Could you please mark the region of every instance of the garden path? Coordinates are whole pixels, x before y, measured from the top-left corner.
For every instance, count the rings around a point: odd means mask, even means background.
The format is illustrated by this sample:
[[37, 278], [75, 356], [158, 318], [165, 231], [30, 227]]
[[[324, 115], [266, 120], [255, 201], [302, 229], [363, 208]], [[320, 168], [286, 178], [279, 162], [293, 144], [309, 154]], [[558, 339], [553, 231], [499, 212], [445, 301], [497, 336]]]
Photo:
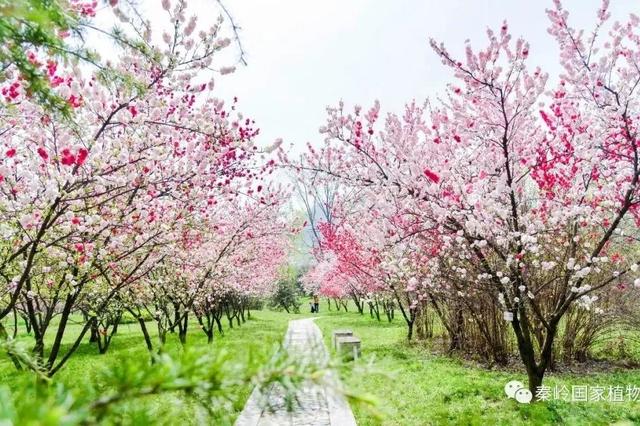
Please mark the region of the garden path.
[[[262, 395], [256, 387], [252, 393], [235, 425], [240, 426], [355, 426], [356, 422], [350, 407], [343, 397], [334, 391], [335, 386], [323, 385], [309, 382], [302, 387], [296, 395], [299, 405], [294, 411], [288, 412], [285, 405], [284, 392], [277, 386], [273, 386], [266, 395]], [[291, 355], [295, 356], [308, 357], [324, 364], [328, 358], [328, 353], [322, 339], [322, 333], [312, 318], [297, 320], [291, 320], [285, 337], [284, 345]], [[328, 377], [321, 382], [337, 384], [337, 379], [333, 373], [328, 373]], [[268, 404], [264, 404], [264, 397], [268, 398]], [[271, 406], [272, 410], [262, 407], [266, 405]]]

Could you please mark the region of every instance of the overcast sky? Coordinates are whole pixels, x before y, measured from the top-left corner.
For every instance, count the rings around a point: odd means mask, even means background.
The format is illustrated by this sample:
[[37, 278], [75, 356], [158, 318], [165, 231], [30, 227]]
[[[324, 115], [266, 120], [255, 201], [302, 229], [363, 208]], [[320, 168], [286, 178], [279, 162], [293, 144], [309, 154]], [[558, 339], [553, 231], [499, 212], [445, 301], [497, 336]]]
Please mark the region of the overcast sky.
[[[399, 110], [405, 102], [415, 99], [420, 101], [439, 92], [450, 79], [450, 74], [442, 65], [428, 45], [428, 37], [443, 41], [451, 52], [462, 52], [465, 38], [471, 39], [474, 46], [484, 46], [486, 27], [498, 28], [506, 18], [514, 36], [524, 36], [531, 44], [530, 63], [541, 67], [552, 75], [558, 72], [557, 49], [547, 30], [548, 24], [544, 9], [553, 5], [550, 0], [224, 0], [241, 29], [240, 36], [246, 52], [248, 67], [240, 67], [234, 74], [217, 78], [216, 95], [228, 99], [238, 95], [241, 110], [256, 120], [261, 130], [262, 144], [268, 144], [278, 137], [282, 137], [286, 144], [294, 144], [296, 151], [303, 149], [306, 142], [321, 140], [317, 130], [323, 124], [325, 107], [342, 99], [349, 104], [356, 103], [366, 106], [379, 98], [384, 111]], [[563, 3], [571, 12], [571, 20], [574, 27], [591, 29], [600, 0], [571, 0]], [[611, 10], [614, 18], [625, 18], [631, 11], [640, 14], [640, 3], [636, 0], [612, 0]], [[193, 8], [203, 20], [216, 14], [215, 0], [190, 0]], [[158, 10], [159, 0], [146, 0], [145, 5], [152, 2]]]

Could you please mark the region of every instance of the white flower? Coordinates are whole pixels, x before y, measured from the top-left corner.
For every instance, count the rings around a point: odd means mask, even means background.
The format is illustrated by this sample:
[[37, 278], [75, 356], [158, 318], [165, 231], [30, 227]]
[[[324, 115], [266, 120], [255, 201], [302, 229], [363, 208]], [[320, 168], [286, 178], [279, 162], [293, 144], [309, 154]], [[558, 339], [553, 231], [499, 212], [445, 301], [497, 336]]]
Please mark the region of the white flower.
[[407, 291], [413, 291], [416, 289], [418, 282], [416, 278], [415, 277], [411, 277], [413, 278], [409, 279], [407, 287]]
[[20, 223], [22, 227], [26, 228], [31, 224], [32, 216], [27, 214], [25, 215], [23, 215], [19, 220]]
[[192, 16], [187, 26], [184, 31], [185, 35], [189, 36], [190, 35], [192, 34], [195, 29], [197, 20], [197, 18], [196, 16]]
[[281, 138], [277, 138], [272, 145], [268, 146], [264, 151], [267, 153], [270, 153], [274, 151], [280, 147], [282, 145], [283, 141]]
[[235, 72], [236, 68], [235, 66], [227, 66], [220, 68], [220, 70], [219, 71], [221, 75], [231, 74], [231, 73]]
[[219, 48], [224, 48], [230, 45], [231, 44], [231, 40], [228, 38], [224, 38], [216, 41], [216, 46]]
[[586, 277], [589, 273], [591, 270], [591, 268], [589, 267], [584, 267], [577, 272], [576, 275], [582, 278]]
[[552, 261], [550, 262], [543, 262], [541, 263], [542, 269], [547, 271], [552, 269], [556, 264], [556, 263]]
[[503, 306], [506, 306], [504, 298], [504, 295], [501, 293], [499, 293], [498, 296], [499, 303]]

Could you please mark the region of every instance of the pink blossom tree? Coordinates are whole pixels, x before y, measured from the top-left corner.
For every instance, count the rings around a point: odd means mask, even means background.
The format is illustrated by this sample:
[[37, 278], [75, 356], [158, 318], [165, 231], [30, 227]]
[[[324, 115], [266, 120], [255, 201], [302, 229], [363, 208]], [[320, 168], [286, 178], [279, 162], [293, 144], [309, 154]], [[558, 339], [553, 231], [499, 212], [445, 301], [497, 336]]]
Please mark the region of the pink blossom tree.
[[[324, 148], [310, 151], [295, 167], [313, 171], [352, 187], [380, 217], [410, 224], [425, 256], [418, 257], [424, 287], [452, 288], [461, 302], [479, 291], [504, 311], [504, 318], [510, 325], [534, 395], [552, 361], [552, 352], [562, 318], [573, 305], [595, 303], [597, 293], [623, 280], [634, 280], [639, 259], [625, 258], [617, 252], [629, 233], [636, 239], [639, 193], [637, 84], [640, 79], [637, 42], [640, 20], [633, 14], [626, 22], [612, 24], [608, 38], [600, 40], [609, 15], [604, 1], [594, 32], [585, 33], [569, 27], [567, 14], [558, 1], [549, 13], [551, 35], [559, 42], [563, 72], [554, 88], [547, 89], [547, 74], [527, 66], [530, 46], [522, 39], [512, 40], [506, 23], [496, 32], [487, 30], [488, 44], [478, 51], [467, 44], [464, 60], [457, 59], [434, 40], [431, 47], [456, 77], [439, 104], [422, 106], [408, 104], [402, 117], [390, 113], [381, 129], [377, 129], [378, 105], [364, 114], [360, 108], [345, 114], [343, 105], [329, 109], [328, 124], [321, 130], [326, 136]], [[397, 235], [382, 234], [383, 244], [398, 244]], [[387, 221], [379, 220], [380, 228], [385, 230]]]
[[[0, 302], [0, 321], [20, 307], [34, 331], [36, 351], [52, 375], [60, 369], [78, 347], [87, 332], [96, 327], [106, 309], [125, 300], [120, 296], [166, 266], [170, 258], [187, 259], [189, 250], [216, 243], [215, 235], [202, 229], [207, 226], [221, 225], [213, 215], [246, 210], [244, 226], [237, 233], [261, 235], [265, 221], [273, 220], [284, 193], [262, 190], [273, 163], [262, 162], [253, 140], [258, 133], [253, 122], [237, 110], [237, 100], [227, 103], [211, 96], [213, 72], [227, 73], [232, 69], [226, 64], [213, 65], [220, 51], [231, 44], [219, 20], [210, 28], [198, 29], [196, 16], [188, 17], [185, 1], [162, 1], [172, 31], [164, 33], [161, 41], [152, 40], [149, 24], [118, 15], [129, 24], [129, 33], [138, 35], [134, 44], [124, 32], [117, 40], [121, 52], [108, 69], [67, 66], [47, 60], [45, 52], [33, 52], [34, 65], [44, 69], [55, 95], [67, 101], [74, 111], [71, 120], [41, 106], [20, 83], [19, 74], [3, 84], [6, 105], [0, 118], [2, 137], [0, 141], [0, 220], [4, 241], [0, 250], [0, 277], [4, 281]], [[61, 344], [70, 316], [81, 308], [86, 321], [74, 343], [66, 349]], [[209, 265], [199, 265], [202, 269], [186, 278], [185, 296], [189, 308], [194, 302], [192, 277], [199, 272], [205, 281]], [[43, 343], [54, 316], [58, 316], [53, 344], [46, 355]], [[249, 258], [260, 259], [270, 247], [257, 245]], [[281, 222], [275, 221], [269, 232], [275, 233]], [[261, 207], [270, 213], [257, 214]], [[218, 204], [228, 207], [216, 210]]]

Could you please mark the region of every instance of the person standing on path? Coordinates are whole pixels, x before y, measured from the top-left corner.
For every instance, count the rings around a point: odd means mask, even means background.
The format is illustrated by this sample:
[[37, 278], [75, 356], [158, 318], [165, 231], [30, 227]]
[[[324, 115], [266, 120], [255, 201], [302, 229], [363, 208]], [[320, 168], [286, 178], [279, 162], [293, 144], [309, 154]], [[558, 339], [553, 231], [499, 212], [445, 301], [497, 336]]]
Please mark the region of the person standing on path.
[[320, 312], [319, 311], [319, 296], [316, 294], [314, 294], [313, 299], [313, 311], [316, 313]]

